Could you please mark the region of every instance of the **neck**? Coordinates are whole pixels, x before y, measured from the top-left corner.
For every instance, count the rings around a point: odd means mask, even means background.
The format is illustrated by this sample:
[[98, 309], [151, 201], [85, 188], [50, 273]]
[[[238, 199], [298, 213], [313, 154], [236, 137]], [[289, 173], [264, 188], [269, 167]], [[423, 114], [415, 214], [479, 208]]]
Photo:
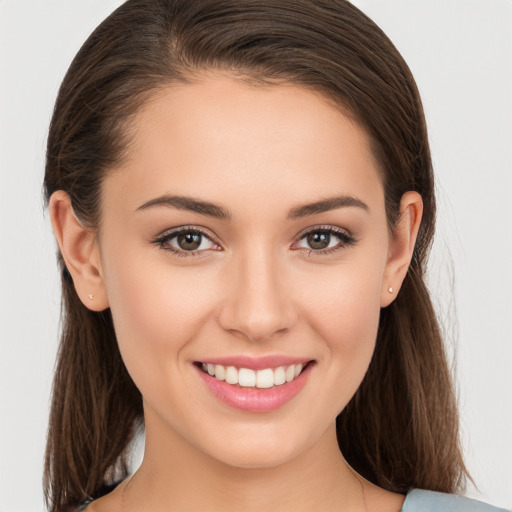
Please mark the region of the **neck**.
[[318, 442], [299, 455], [278, 465], [262, 468], [241, 468], [226, 464], [209, 456], [193, 447], [177, 434], [159, 433], [159, 424], [146, 424], [146, 452], [141, 466], [132, 479], [120, 490], [123, 495], [123, 512], [153, 510], [154, 511], [181, 510], [197, 511], [214, 510], [251, 512], [256, 510], [303, 511], [320, 510], [324, 511], [339, 510], [365, 511], [363, 485], [343, 458], [338, 448], [334, 423]]

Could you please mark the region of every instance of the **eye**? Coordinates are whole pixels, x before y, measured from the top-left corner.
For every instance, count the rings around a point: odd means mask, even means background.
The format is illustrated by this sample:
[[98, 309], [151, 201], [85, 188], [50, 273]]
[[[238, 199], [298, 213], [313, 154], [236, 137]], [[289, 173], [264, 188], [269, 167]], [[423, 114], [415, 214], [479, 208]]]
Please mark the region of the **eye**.
[[356, 243], [356, 239], [347, 232], [346, 231], [336, 227], [320, 227], [309, 231], [302, 235], [293, 248], [309, 250], [308, 255], [313, 254], [323, 254], [332, 252], [345, 247], [353, 245]]
[[211, 240], [211, 238], [202, 231], [196, 228], [184, 227], [167, 232], [152, 241], [164, 250], [168, 250], [180, 256], [196, 256], [201, 252], [209, 250], [220, 250], [220, 246]]

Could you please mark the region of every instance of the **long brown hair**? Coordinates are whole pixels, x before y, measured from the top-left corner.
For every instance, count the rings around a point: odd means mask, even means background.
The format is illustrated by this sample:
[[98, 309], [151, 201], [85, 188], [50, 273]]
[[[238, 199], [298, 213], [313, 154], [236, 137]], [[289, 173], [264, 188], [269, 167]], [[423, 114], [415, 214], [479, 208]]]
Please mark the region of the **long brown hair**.
[[[361, 387], [337, 420], [338, 444], [348, 462], [365, 477], [383, 488], [399, 492], [420, 488], [449, 492], [461, 489], [466, 473], [459, 444], [457, 408], [439, 326], [424, 281], [425, 266], [434, 230], [435, 204], [433, 175], [425, 122], [418, 91], [407, 65], [389, 39], [370, 19], [345, 0], [129, 0], [108, 17], [90, 36], [73, 61], [60, 88], [49, 132], [45, 181], [46, 200], [58, 189], [69, 193], [75, 213], [83, 224], [95, 230], [99, 223], [101, 185], [106, 172], [122, 161], [130, 142], [127, 129], [130, 120], [154, 91], [171, 83], [195, 81], [205, 70], [222, 70], [261, 85], [289, 81], [321, 92], [366, 129], [382, 174], [389, 227], [396, 223], [401, 195], [410, 189], [422, 194], [424, 213], [411, 265], [396, 301], [382, 311], [375, 353]], [[142, 419], [142, 400], [121, 359], [109, 310], [99, 313], [89, 311], [78, 298], [70, 276], [59, 255], [63, 290], [63, 328], [54, 383], [45, 466], [45, 494], [50, 510], [60, 511], [102, 491], [116, 470], [126, 475], [127, 447]]]

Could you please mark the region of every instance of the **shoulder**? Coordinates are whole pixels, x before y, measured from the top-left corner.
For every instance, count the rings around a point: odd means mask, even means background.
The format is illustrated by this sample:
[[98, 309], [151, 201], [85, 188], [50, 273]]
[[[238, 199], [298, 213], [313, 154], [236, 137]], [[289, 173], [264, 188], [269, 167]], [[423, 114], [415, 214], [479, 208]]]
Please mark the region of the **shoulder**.
[[86, 500], [79, 504], [77, 508], [75, 508], [70, 512], [79, 512], [83, 511], [90, 512], [99, 512], [105, 510], [119, 510], [119, 500], [122, 489], [126, 484], [128, 480], [105, 485], [95, 492], [93, 497]]
[[430, 491], [415, 489], [408, 492], [401, 511], [402, 512], [506, 512], [505, 510], [484, 503], [476, 500], [461, 496]]

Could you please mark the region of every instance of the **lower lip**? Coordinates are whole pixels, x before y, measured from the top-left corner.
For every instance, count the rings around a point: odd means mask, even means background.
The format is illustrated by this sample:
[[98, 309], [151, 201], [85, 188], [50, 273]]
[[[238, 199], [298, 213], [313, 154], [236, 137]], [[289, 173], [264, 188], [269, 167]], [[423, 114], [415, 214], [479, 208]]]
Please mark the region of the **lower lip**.
[[209, 389], [216, 397], [229, 406], [243, 411], [260, 413], [273, 411], [278, 409], [291, 400], [302, 390], [306, 383], [312, 367], [314, 363], [310, 363], [303, 370], [300, 375], [290, 382], [270, 388], [263, 389], [242, 387], [238, 385], [232, 385], [213, 377], [196, 367], [199, 374], [203, 381]]

